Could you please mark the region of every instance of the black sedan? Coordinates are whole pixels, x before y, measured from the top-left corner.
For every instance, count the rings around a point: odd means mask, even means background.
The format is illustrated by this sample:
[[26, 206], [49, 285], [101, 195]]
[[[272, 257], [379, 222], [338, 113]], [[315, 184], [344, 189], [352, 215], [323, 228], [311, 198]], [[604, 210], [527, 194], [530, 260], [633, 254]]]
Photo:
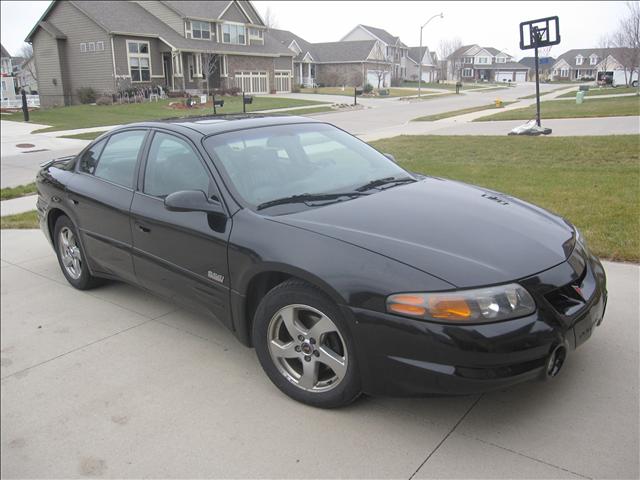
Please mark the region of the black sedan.
[[106, 278], [125, 281], [204, 312], [225, 324], [243, 344], [254, 347], [265, 371], [276, 386], [295, 399], [321, 408], [349, 404], [361, 393], [397, 395], [422, 394], [465, 394], [499, 388], [527, 380], [557, 375], [568, 353], [587, 339], [602, 320], [607, 298], [604, 269], [571, 223], [540, 208], [504, 194], [453, 181], [411, 173], [369, 145], [328, 124], [297, 117], [227, 117], [140, 123], [118, 128], [99, 137], [77, 156], [45, 163], [37, 177], [40, 226], [54, 246], [64, 276], [77, 289], [93, 288]]

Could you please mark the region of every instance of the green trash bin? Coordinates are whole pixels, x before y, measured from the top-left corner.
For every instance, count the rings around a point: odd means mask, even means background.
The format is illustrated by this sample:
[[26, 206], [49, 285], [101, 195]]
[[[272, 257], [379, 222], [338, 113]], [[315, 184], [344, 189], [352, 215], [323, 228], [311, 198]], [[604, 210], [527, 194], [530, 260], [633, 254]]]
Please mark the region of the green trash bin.
[[587, 92], [583, 91], [578, 91], [576, 94], [576, 104], [582, 104], [584, 100], [585, 94]]

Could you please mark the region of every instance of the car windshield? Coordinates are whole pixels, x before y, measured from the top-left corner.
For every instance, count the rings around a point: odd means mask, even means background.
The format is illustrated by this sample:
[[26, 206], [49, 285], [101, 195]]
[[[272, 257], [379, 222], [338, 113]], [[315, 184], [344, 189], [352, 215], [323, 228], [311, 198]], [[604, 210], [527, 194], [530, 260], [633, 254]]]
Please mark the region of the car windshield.
[[237, 131], [208, 137], [204, 143], [206, 149], [221, 165], [234, 188], [250, 207], [261, 209], [283, 204], [280, 200], [295, 197], [293, 201], [299, 204], [313, 200], [314, 196], [333, 194], [345, 193], [344, 197], [333, 195], [336, 199], [345, 200], [356, 198], [362, 194], [375, 192], [379, 188], [386, 188], [413, 180], [409, 173], [367, 144], [330, 125], [317, 123], [270, 126]]

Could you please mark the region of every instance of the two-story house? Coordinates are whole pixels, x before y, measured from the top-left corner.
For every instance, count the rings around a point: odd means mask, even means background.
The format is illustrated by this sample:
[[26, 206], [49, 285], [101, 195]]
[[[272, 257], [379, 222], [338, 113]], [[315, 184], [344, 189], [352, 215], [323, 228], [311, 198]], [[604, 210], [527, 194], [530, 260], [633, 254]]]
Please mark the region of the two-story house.
[[507, 53], [491, 47], [482, 47], [475, 44], [461, 47], [447, 57], [447, 78], [451, 80], [460, 80], [464, 82], [523, 82], [528, 80], [529, 67], [519, 63]]
[[385, 46], [378, 40], [371, 39], [343, 42], [333, 42], [311, 43], [287, 30], [270, 29], [269, 33], [290, 49], [295, 55], [294, 60], [294, 80], [297, 85], [310, 86], [318, 85], [333, 86], [361, 86], [368, 83], [376, 88], [389, 86], [391, 67], [386, 58]]
[[409, 80], [417, 80], [420, 76], [420, 63], [422, 63], [422, 82], [434, 82], [439, 79], [439, 71], [437, 53], [429, 50], [427, 46], [422, 47], [410, 47], [408, 53], [407, 60], [407, 68], [406, 75]]
[[237, 87], [246, 92], [257, 94], [279, 91], [290, 91], [294, 53], [268, 34], [265, 24], [250, 1], [103, 1], [57, 0], [51, 4], [26, 38], [33, 46], [41, 102], [43, 106], [78, 103], [77, 89], [89, 86], [99, 93], [113, 93], [129, 88], [162, 85], [166, 90], [201, 91], [207, 88]]
[[0, 100], [13, 100], [16, 98], [15, 85], [13, 74], [13, 61], [11, 56], [7, 50], [0, 43], [0, 60], [1, 64], [0, 83]]
[[[614, 72], [618, 70], [624, 70], [624, 65], [631, 63], [640, 63], [640, 59], [637, 58], [637, 52], [629, 48], [594, 48], [590, 49], [572, 49], [559, 56], [551, 68], [550, 80], [580, 80], [597, 79], [598, 72]], [[630, 58], [637, 61], [626, 61]], [[635, 69], [639, 65], [634, 65]]]
[[391, 68], [390, 74], [391, 80], [408, 80], [407, 59], [409, 52], [409, 48], [401, 41], [399, 37], [393, 35], [383, 29], [359, 24], [343, 37], [340, 41], [345, 42], [365, 40], [376, 40], [382, 43], [387, 62], [390, 64]]

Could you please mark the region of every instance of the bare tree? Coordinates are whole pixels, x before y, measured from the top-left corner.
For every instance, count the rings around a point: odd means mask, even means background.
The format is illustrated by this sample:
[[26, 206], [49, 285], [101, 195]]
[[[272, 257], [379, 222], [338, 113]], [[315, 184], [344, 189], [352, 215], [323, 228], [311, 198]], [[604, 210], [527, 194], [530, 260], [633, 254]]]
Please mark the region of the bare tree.
[[271, 7], [267, 7], [264, 17], [264, 22], [267, 29], [273, 29], [278, 28], [278, 21], [276, 16], [272, 10], [271, 11]]
[[[625, 81], [627, 85], [632, 84], [635, 72], [639, 72], [640, 60], [640, 2], [627, 2], [628, 13], [624, 18], [620, 20], [619, 26], [613, 38], [615, 45], [620, 48], [616, 53], [616, 58], [623, 66], [625, 73]], [[636, 79], [638, 87], [640, 94], [640, 82]]]
[[451, 65], [451, 72], [454, 80], [458, 76], [461, 65], [461, 58], [454, 58], [452, 55], [462, 47], [462, 40], [458, 37], [454, 37], [449, 39], [444, 39], [440, 41], [438, 49], [438, 56], [441, 60], [440, 66], [441, 68], [440, 77], [444, 79], [448, 77], [448, 66]]
[[598, 80], [598, 72], [606, 72], [613, 68], [611, 53], [611, 48], [614, 48], [614, 43], [613, 36], [605, 33], [606, 34], [601, 35], [598, 41], [598, 48], [596, 54], [598, 57], [599, 62], [598, 63], [595, 70], [596, 74], [596, 80]]
[[25, 69], [33, 79], [37, 82], [37, 78], [36, 73], [35, 64], [33, 60], [33, 49], [32, 45], [28, 43], [24, 43], [19, 52], [19, 56], [23, 58], [23, 62], [21, 68]]

